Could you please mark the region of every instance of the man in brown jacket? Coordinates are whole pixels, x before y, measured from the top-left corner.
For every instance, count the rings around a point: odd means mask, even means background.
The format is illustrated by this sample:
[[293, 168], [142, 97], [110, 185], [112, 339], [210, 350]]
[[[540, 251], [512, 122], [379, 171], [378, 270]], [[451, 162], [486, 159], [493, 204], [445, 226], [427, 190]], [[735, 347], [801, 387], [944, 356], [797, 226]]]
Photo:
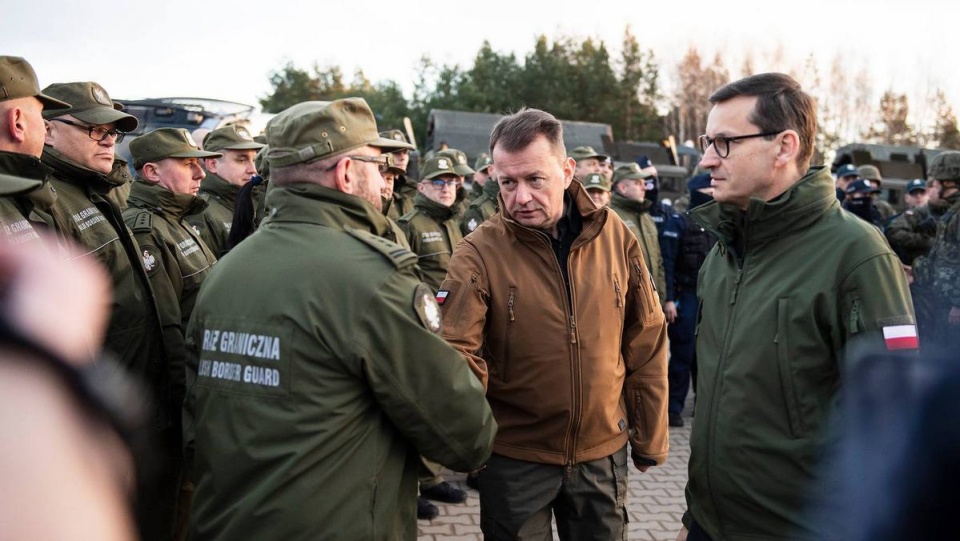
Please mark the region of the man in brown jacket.
[[566, 155], [561, 124], [551, 115], [533, 108], [502, 118], [491, 135], [490, 148], [500, 189], [500, 211], [457, 245], [438, 295], [443, 313], [442, 334], [464, 356], [482, 382], [499, 427], [491, 459], [479, 474], [481, 526], [486, 539], [551, 539], [551, 516], [556, 517], [559, 539], [619, 539], [625, 537], [625, 504], [628, 439], [634, 464], [640, 472], [665, 461], [667, 454], [667, 343], [664, 317], [637, 239], [608, 208], [596, 208], [579, 182], [573, 181], [574, 161]]

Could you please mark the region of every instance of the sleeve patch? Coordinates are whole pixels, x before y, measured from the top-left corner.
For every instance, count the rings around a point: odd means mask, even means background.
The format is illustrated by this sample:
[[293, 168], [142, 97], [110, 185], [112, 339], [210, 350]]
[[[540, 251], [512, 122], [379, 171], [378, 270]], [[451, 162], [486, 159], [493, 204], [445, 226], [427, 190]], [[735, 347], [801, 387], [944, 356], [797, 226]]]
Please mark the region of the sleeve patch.
[[434, 333], [439, 333], [441, 326], [441, 316], [439, 304], [428, 286], [422, 283], [415, 290], [413, 301], [413, 307], [424, 327]]

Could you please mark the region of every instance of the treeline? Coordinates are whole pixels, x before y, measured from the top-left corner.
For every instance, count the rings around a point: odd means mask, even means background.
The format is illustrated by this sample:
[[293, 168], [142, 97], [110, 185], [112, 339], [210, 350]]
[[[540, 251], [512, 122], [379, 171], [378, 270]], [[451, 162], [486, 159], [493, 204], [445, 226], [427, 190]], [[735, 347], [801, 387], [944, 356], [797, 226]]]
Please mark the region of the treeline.
[[[484, 42], [469, 68], [436, 64], [426, 55], [417, 63], [413, 95], [409, 100], [394, 80], [372, 82], [358, 69], [349, 80], [338, 65], [301, 69], [290, 62], [269, 74], [272, 92], [259, 100], [264, 111], [277, 112], [304, 100], [330, 100], [357, 95], [367, 99], [383, 128], [402, 128], [402, 119], [410, 116], [419, 142], [424, 140], [427, 116], [432, 108], [501, 114], [525, 106], [545, 109], [562, 119], [611, 124], [615, 140], [658, 141], [672, 134], [680, 141], [691, 141], [703, 132], [710, 107], [706, 97], [725, 82], [756, 72], [754, 59], [749, 53], [738, 70], [729, 70], [720, 54], [706, 62], [695, 47], [691, 47], [670, 73], [677, 89], [667, 94], [663, 90], [662, 69], [651, 50], [642, 48], [628, 26], [624, 32], [619, 55], [612, 56], [602, 40], [537, 37], [532, 51], [520, 60], [514, 53], [500, 53]], [[792, 74], [817, 99], [821, 117], [820, 150], [825, 152], [850, 142], [905, 144], [960, 149], [956, 114], [941, 89], [931, 89], [921, 106], [924, 117], [912, 125], [908, 120], [911, 108], [906, 95], [887, 90], [878, 103], [869, 97], [872, 90], [865, 68], [851, 80], [837, 58], [827, 78], [821, 75], [812, 57], [796, 69], [785, 68], [779, 58], [772, 69]]]

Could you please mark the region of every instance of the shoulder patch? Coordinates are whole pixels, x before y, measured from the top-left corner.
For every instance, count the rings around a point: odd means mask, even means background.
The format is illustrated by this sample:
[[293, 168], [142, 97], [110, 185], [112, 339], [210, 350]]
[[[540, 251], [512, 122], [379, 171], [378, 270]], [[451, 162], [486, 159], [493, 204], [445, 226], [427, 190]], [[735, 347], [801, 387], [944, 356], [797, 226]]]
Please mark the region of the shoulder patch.
[[408, 212], [399, 218], [396, 222], [403, 222], [405, 223], [410, 221], [419, 211], [415, 208]]
[[396, 268], [404, 268], [410, 266], [415, 265], [417, 261], [417, 256], [413, 253], [405, 248], [391, 241], [368, 232], [355, 229], [347, 228], [345, 232], [384, 255]]
[[130, 227], [133, 232], [147, 232], [152, 231], [152, 222], [153, 214], [146, 210], [139, 210], [136, 214], [133, 222]]
[[434, 333], [438, 333], [441, 328], [441, 315], [439, 305], [436, 298], [426, 284], [420, 283], [416, 288], [413, 301], [413, 307], [424, 327]]
[[140, 246], [142, 265], [148, 276], [152, 276], [160, 266], [159, 257], [159, 252], [156, 247], [149, 245], [144, 245]]

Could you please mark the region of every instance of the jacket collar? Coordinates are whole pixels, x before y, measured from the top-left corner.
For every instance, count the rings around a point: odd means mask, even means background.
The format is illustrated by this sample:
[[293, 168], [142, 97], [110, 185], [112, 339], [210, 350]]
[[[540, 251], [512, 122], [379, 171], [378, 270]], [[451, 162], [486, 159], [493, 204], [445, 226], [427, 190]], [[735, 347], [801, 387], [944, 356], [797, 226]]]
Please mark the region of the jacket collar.
[[207, 203], [200, 198], [190, 194], [175, 193], [160, 185], [148, 181], [138, 177], [132, 186], [129, 201], [131, 205], [143, 208], [151, 208], [157, 211], [172, 215], [179, 219], [185, 216], [197, 213], [206, 208]]
[[742, 238], [746, 249], [759, 245], [807, 228], [831, 208], [839, 206], [832, 177], [826, 167], [819, 166], [813, 168], [802, 178], [781, 195], [770, 201], [752, 197], [745, 212], [734, 206], [713, 201], [693, 209], [689, 213], [698, 224], [716, 234], [723, 243], [731, 247], [737, 238]]
[[61, 180], [93, 191], [102, 195], [107, 193], [112, 189], [122, 184], [112, 180], [110, 176], [102, 174], [80, 165], [67, 158], [51, 146], [44, 145], [42, 160], [53, 169], [55, 176]]
[[230, 183], [215, 173], [207, 172], [205, 177], [201, 182], [201, 191], [207, 192], [229, 202], [235, 202], [239, 191], [240, 187]]
[[454, 212], [453, 206], [445, 206], [429, 199], [420, 192], [413, 199], [414, 206], [430, 218], [441, 221], [445, 221], [449, 219], [453, 216]]
[[4, 182], [4, 177], [16, 177], [19, 184], [24, 179], [33, 180], [37, 182], [34, 188], [29, 188], [23, 193], [28, 193], [36, 190], [42, 187], [46, 182], [46, 178], [52, 171], [49, 167], [43, 164], [40, 159], [29, 155], [17, 153], [0, 151], [0, 182]]
[[642, 201], [637, 201], [623, 196], [619, 193], [613, 191], [611, 203], [630, 212], [639, 214], [649, 211], [653, 204], [652, 200], [646, 199]]
[[268, 192], [266, 204], [272, 214], [263, 222], [304, 222], [317, 224], [342, 230], [355, 229], [366, 231], [381, 237], [385, 235], [390, 228], [387, 218], [381, 214], [369, 203], [361, 198], [313, 183], [298, 183], [285, 186], [275, 186]]

